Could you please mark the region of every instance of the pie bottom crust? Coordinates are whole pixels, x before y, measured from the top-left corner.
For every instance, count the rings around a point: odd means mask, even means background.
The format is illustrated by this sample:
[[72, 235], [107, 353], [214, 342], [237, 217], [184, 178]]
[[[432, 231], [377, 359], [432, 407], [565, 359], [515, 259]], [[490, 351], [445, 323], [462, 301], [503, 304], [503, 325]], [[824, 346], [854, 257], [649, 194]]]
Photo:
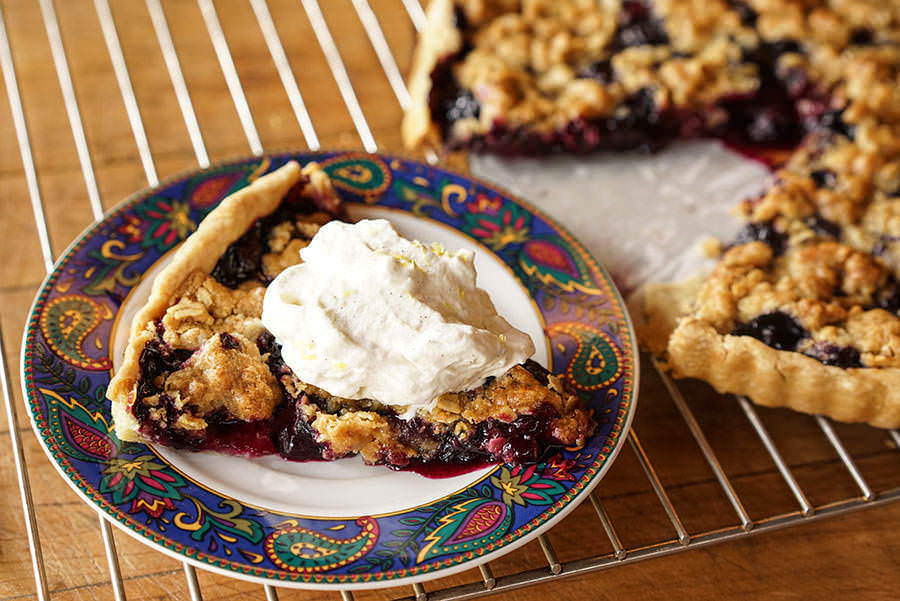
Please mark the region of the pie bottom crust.
[[843, 368], [826, 365], [815, 359], [797, 352], [775, 350], [752, 337], [720, 334], [709, 324], [692, 317], [683, 317], [669, 337], [665, 354], [667, 367], [675, 377], [703, 379], [720, 392], [747, 396], [756, 404], [769, 407], [784, 407], [810, 414], [821, 414], [843, 422], [863, 422], [879, 428], [900, 428], [900, 368]]

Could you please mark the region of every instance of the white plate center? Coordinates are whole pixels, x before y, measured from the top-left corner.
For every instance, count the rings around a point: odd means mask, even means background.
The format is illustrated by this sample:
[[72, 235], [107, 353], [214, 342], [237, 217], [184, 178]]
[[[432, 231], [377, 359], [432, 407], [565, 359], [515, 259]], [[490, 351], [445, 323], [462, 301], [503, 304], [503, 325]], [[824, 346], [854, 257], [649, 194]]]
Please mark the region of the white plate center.
[[[487, 468], [451, 478], [429, 479], [412, 472], [397, 472], [382, 466], [366, 466], [358, 457], [329, 462], [290, 462], [275, 456], [253, 458], [237, 457], [209, 452], [199, 453], [175, 450], [156, 446], [156, 450], [176, 469], [192, 480], [224, 496], [234, 498], [243, 503], [279, 512], [321, 517], [348, 517], [396, 512], [426, 504], [460, 490], [483, 478], [493, 468]], [[489, 251], [450, 227], [400, 211], [353, 204], [349, 208], [352, 219], [383, 218], [390, 220], [403, 236], [429, 243], [437, 240], [449, 250], [466, 248], [474, 251], [479, 286], [488, 291], [499, 313], [513, 325], [531, 336], [537, 350], [533, 359], [548, 367], [548, 351], [540, 315], [531, 298], [507, 266]], [[131, 319], [148, 298], [153, 280], [171, 257], [171, 253], [148, 271], [122, 307], [117, 329], [114, 333], [114, 367], [119, 367], [126, 346]]]

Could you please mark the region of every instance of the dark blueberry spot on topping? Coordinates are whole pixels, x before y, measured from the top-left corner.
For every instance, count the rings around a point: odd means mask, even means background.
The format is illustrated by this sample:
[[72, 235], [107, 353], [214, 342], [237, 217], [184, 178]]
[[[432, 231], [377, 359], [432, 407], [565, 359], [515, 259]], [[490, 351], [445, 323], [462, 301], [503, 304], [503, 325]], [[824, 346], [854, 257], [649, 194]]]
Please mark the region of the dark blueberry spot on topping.
[[138, 387], [138, 396], [143, 397], [152, 395], [159, 391], [154, 382], [159, 376], [176, 371], [194, 353], [190, 349], [173, 349], [161, 339], [157, 338], [148, 342], [144, 347], [139, 358], [140, 381]]
[[541, 365], [532, 359], [528, 359], [523, 363], [523, 367], [528, 370], [535, 379], [543, 385], [546, 386], [549, 380], [549, 371]]
[[805, 222], [814, 232], [821, 236], [834, 238], [839, 240], [841, 237], [841, 226], [818, 215], [815, 215], [806, 219]]
[[614, 119], [616, 127], [633, 128], [637, 128], [641, 126], [653, 125], [658, 122], [660, 116], [656, 106], [653, 89], [649, 88], [642, 88], [628, 97], [625, 102], [628, 109], [626, 116]]
[[849, 41], [851, 45], [872, 45], [875, 41], [874, 32], [870, 29], [866, 28], [856, 28], [851, 34]]
[[614, 81], [615, 77], [614, 71], [610, 59], [594, 62], [581, 73], [581, 77], [594, 79], [603, 84], [608, 85]]
[[900, 237], [887, 235], [882, 235], [873, 247], [872, 254], [878, 256], [882, 256], [888, 252], [891, 244], [900, 241]]
[[458, 120], [469, 118], [478, 118], [480, 114], [480, 104], [471, 91], [467, 90], [459, 90], [457, 95], [446, 100], [444, 104], [444, 115], [448, 122], [452, 123]]
[[796, 351], [799, 342], [808, 336], [806, 331], [798, 322], [788, 315], [782, 312], [775, 312], [761, 315], [746, 323], [738, 326], [731, 334], [738, 336], [750, 336], [777, 350]]
[[805, 97], [809, 95], [813, 88], [813, 83], [808, 74], [804, 69], [796, 67], [778, 68], [778, 78], [790, 97], [794, 99]]
[[219, 336], [221, 345], [224, 349], [231, 350], [242, 350], [242, 345], [240, 341], [232, 335], [223, 331]]
[[669, 39], [661, 20], [653, 16], [648, 3], [635, 0], [626, 0], [622, 6], [618, 27], [611, 44], [611, 50], [616, 51], [635, 46], [668, 44]]
[[728, 3], [731, 7], [738, 15], [742, 24], [748, 26], [755, 26], [758, 16], [755, 10], [744, 0], [730, 0]]
[[819, 127], [827, 130], [835, 134], [844, 136], [853, 141], [855, 134], [855, 127], [845, 122], [843, 118], [843, 109], [839, 110], [829, 110], [823, 113], [819, 120]]
[[256, 343], [260, 354], [272, 353], [278, 348], [274, 337], [269, 331], [263, 331], [258, 337]]
[[746, 132], [750, 141], [761, 144], [770, 143], [776, 143], [783, 139], [783, 132], [794, 128], [793, 115], [776, 106], [768, 106], [754, 112], [750, 121], [746, 128]]
[[774, 226], [773, 222], [768, 221], [766, 222], [753, 222], [749, 223], [739, 232], [731, 246], [735, 246], [755, 241], [763, 242], [771, 247], [775, 255], [780, 255], [786, 247], [788, 238], [786, 234], [778, 231]]
[[815, 343], [809, 354], [809, 355], [826, 365], [835, 366], [843, 368], [850, 368], [863, 367], [858, 349], [851, 347], [842, 347], [826, 342]]
[[895, 282], [890, 286], [880, 292], [877, 304], [878, 307], [896, 314], [900, 313], [900, 286]]
[[466, 31], [469, 27], [469, 21], [464, 9], [460, 6], [454, 6], [454, 24], [455, 28], [461, 31]]
[[837, 181], [837, 178], [835, 172], [829, 169], [818, 169], [820, 170], [815, 170], [810, 173], [810, 177], [818, 188], [833, 188]]

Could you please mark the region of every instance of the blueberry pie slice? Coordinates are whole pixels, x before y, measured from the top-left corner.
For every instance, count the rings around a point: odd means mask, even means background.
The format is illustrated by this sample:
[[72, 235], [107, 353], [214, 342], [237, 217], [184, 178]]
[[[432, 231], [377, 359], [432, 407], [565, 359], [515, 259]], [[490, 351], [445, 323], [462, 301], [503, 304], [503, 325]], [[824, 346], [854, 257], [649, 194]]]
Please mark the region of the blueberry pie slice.
[[732, 243], [726, 246], [711, 274], [679, 284], [655, 284], [647, 286], [635, 306], [641, 341], [653, 353], [662, 357], [675, 376], [704, 379], [720, 391], [746, 395], [760, 405], [788, 407], [808, 413], [821, 413], [839, 420], [892, 428], [900, 426], [900, 244], [900, 149], [895, 136], [900, 129], [885, 116], [876, 119], [871, 115], [852, 125], [808, 137], [762, 196], [744, 201], [736, 209], [748, 221]]
[[[345, 223], [345, 214], [326, 174], [313, 162], [302, 168], [292, 162], [223, 200], [179, 249], [154, 282], [150, 298], [134, 319], [125, 358], [108, 388], [117, 435], [123, 440], [145, 440], [172, 447], [247, 455], [278, 454], [291, 460], [334, 459], [358, 453], [367, 463], [401, 467], [432, 463], [477, 464], [500, 461], [532, 463], [552, 448], [583, 445], [595, 427], [589, 409], [556, 377], [525, 357], [499, 373], [479, 378], [469, 387], [443, 390], [430, 399], [427, 386], [416, 391], [428, 401], [411, 405], [388, 395], [388, 403], [365, 396], [368, 391], [397, 390], [398, 374], [414, 373], [416, 364], [447, 365], [427, 357], [427, 348], [459, 342], [449, 332], [476, 333], [484, 349], [495, 350], [513, 344], [511, 325], [487, 311], [493, 307], [483, 290], [465, 287], [467, 256], [403, 242], [424, 258], [447, 257], [451, 268], [437, 284], [425, 278], [422, 290], [412, 287], [395, 290], [408, 306], [421, 309], [433, 287], [443, 281], [460, 282], [457, 300], [443, 298], [441, 330], [430, 321], [405, 323], [379, 322], [365, 333], [366, 325], [345, 326], [383, 301], [361, 280], [355, 291], [347, 274], [355, 273], [352, 261], [331, 280], [327, 269], [313, 270], [313, 261], [301, 261], [301, 255], [328, 260], [354, 256], [349, 245], [326, 248], [317, 233], [354, 230], [357, 246], [367, 244], [364, 235], [384, 233], [386, 225], [375, 222]], [[407, 274], [412, 282], [430, 267], [419, 255], [400, 255], [373, 247], [369, 265], [388, 266], [391, 274]], [[366, 354], [364, 342], [373, 331], [388, 340], [407, 325], [406, 332], [442, 332], [442, 340], [410, 340], [401, 348], [380, 347]], [[358, 368], [377, 359], [394, 371], [379, 379]], [[424, 382], [445, 381], [461, 369], [451, 365], [431, 374]], [[484, 323], [458, 323], [470, 306], [482, 312]], [[324, 307], [319, 313], [307, 315], [304, 327], [293, 327], [292, 316]], [[321, 373], [316, 385], [300, 379], [291, 365], [305, 373]], [[298, 277], [306, 277], [300, 290], [289, 286]], [[330, 356], [333, 349], [346, 349], [346, 356]], [[377, 294], [393, 292], [384, 284]]]
[[[780, 255], [767, 243], [756, 241], [729, 248], [689, 303], [690, 310], [676, 321], [662, 351], [674, 376], [704, 379], [720, 391], [746, 395], [759, 405], [784, 406], [808, 413], [821, 413], [842, 421], [864, 422], [881, 427], [900, 426], [900, 319], [896, 314], [897, 284], [882, 260], [834, 240], [820, 240], [789, 248]], [[655, 302], [658, 311], [673, 294], [671, 288]]]

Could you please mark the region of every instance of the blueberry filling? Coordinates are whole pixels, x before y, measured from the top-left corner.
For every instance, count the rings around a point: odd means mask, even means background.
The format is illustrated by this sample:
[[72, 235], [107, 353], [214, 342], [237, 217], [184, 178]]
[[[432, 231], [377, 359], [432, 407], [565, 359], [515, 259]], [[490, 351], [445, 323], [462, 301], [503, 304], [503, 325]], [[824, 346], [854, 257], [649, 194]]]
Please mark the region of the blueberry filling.
[[610, 59], [598, 61], [591, 64], [578, 75], [583, 78], [595, 79], [602, 84], [607, 85], [611, 84], [615, 79], [615, 74]]
[[773, 252], [776, 256], [782, 254], [786, 248], [788, 239], [787, 234], [778, 231], [771, 220], [764, 222], [751, 222], [744, 226], [739, 232], [731, 246], [736, 246], [749, 243], [755, 241], [759, 241], [764, 243], [771, 247]]
[[322, 211], [330, 213], [339, 218], [343, 216], [335, 212], [335, 207], [319, 204], [323, 201], [305, 196], [301, 193], [309, 180], [303, 177], [287, 194], [277, 209], [271, 214], [259, 219], [236, 241], [229, 246], [217, 262], [211, 274], [219, 283], [231, 288], [235, 288], [244, 282], [254, 280], [267, 284], [269, 280], [262, 271], [262, 258], [268, 251], [268, 239], [272, 229], [278, 224], [288, 221], [293, 221], [296, 217]]
[[877, 307], [888, 311], [892, 313], [900, 315], [900, 284], [892, 280], [890, 284], [881, 291], [877, 300]]
[[[159, 377], [180, 369], [184, 362], [195, 352], [188, 349], [174, 349], [163, 341], [159, 332], [158, 337], [148, 342], [143, 349], [139, 358], [139, 370], [141, 375], [138, 390], [138, 397], [142, 398], [156, 394], [162, 391], [155, 382]], [[161, 326], [157, 323], [158, 333]]]
[[271, 437], [276, 450], [283, 458], [298, 461], [302, 461], [323, 458], [324, 445], [316, 441], [316, 432], [305, 418], [301, 407], [310, 400], [305, 395], [298, 399], [288, 398], [277, 408], [273, 420]]
[[815, 343], [809, 354], [814, 358], [826, 365], [835, 366], [843, 368], [854, 368], [863, 367], [860, 356], [859, 350], [852, 347], [842, 347], [826, 342]]
[[[746, 323], [738, 325], [730, 334], [737, 336], [750, 336], [777, 350], [794, 352], [798, 351], [801, 341], [809, 337], [808, 333], [795, 319], [783, 312], [778, 311], [758, 316]], [[817, 360], [826, 365], [844, 368], [852, 368], [863, 367], [859, 350], [855, 348], [839, 346], [828, 342], [816, 342], [808, 350], [802, 351], [805, 355]]]
[[232, 335], [228, 333], [223, 332], [219, 334], [219, 336], [221, 345], [224, 349], [229, 350], [242, 350], [242, 345], [240, 341]]
[[808, 337], [806, 330], [793, 318], [782, 312], [772, 312], [757, 317], [746, 323], [738, 325], [733, 331], [731, 335], [742, 336], [750, 336], [777, 350], [796, 351], [801, 340]]
[[527, 464], [534, 463], [559, 448], [552, 434], [552, 425], [559, 414], [549, 405], [541, 405], [532, 413], [519, 416], [509, 423], [492, 418], [471, 425], [465, 437], [456, 435], [452, 426], [441, 433], [435, 431], [431, 425], [417, 417], [407, 421], [396, 419], [393, 424], [399, 441], [427, 450], [427, 455], [416, 460], [449, 464], [461, 464], [481, 462], [506, 462], [514, 464]]
[[654, 17], [648, 2], [636, 0], [626, 0], [622, 5], [622, 11], [619, 18], [618, 28], [610, 45], [611, 51], [618, 51], [626, 48], [645, 45], [659, 45], [668, 43], [669, 38], [660, 19]]
[[815, 170], [810, 173], [810, 177], [817, 187], [824, 188], [833, 188], [837, 181], [835, 172], [829, 169], [818, 169], [820, 170]]
[[852, 31], [849, 41], [850, 45], [871, 45], [875, 43], [875, 35], [872, 29], [865, 28], [858, 28]]
[[728, 0], [729, 6], [738, 14], [740, 21], [743, 25], [751, 27], [755, 26], [758, 18], [757, 12], [744, 0]]
[[842, 135], [853, 141], [855, 134], [855, 127], [847, 123], [843, 118], [843, 109], [838, 110], [829, 110], [824, 112], [819, 118], [815, 128], [825, 130], [837, 135]]
[[478, 118], [480, 114], [480, 104], [471, 91], [461, 88], [452, 72], [452, 65], [462, 57], [462, 53], [456, 53], [440, 60], [435, 67], [431, 75], [432, 84], [428, 100], [429, 108], [432, 118], [438, 125], [444, 138], [449, 138], [450, 128], [455, 121], [465, 118]]
[[[157, 338], [149, 341], [142, 350], [138, 360], [140, 377], [137, 387], [136, 399], [132, 406], [132, 412], [140, 424], [140, 430], [142, 434], [152, 440], [172, 446], [197, 448], [203, 444], [203, 435], [176, 427], [177, 420], [187, 411], [188, 407], [178, 408], [172, 398], [163, 391], [164, 377], [180, 368], [194, 352], [190, 349], [174, 349], [161, 339], [161, 324], [157, 323]], [[155, 406], [144, 400], [155, 396]]]
[[878, 240], [874, 245], [872, 251], [872, 255], [881, 256], [887, 254], [892, 244], [900, 241], [900, 237], [891, 235], [884, 234], [879, 236]]
[[810, 227], [817, 235], [824, 237], [829, 237], [838, 240], [840, 239], [842, 230], [841, 226], [818, 215], [814, 215], [805, 220], [806, 225]]

